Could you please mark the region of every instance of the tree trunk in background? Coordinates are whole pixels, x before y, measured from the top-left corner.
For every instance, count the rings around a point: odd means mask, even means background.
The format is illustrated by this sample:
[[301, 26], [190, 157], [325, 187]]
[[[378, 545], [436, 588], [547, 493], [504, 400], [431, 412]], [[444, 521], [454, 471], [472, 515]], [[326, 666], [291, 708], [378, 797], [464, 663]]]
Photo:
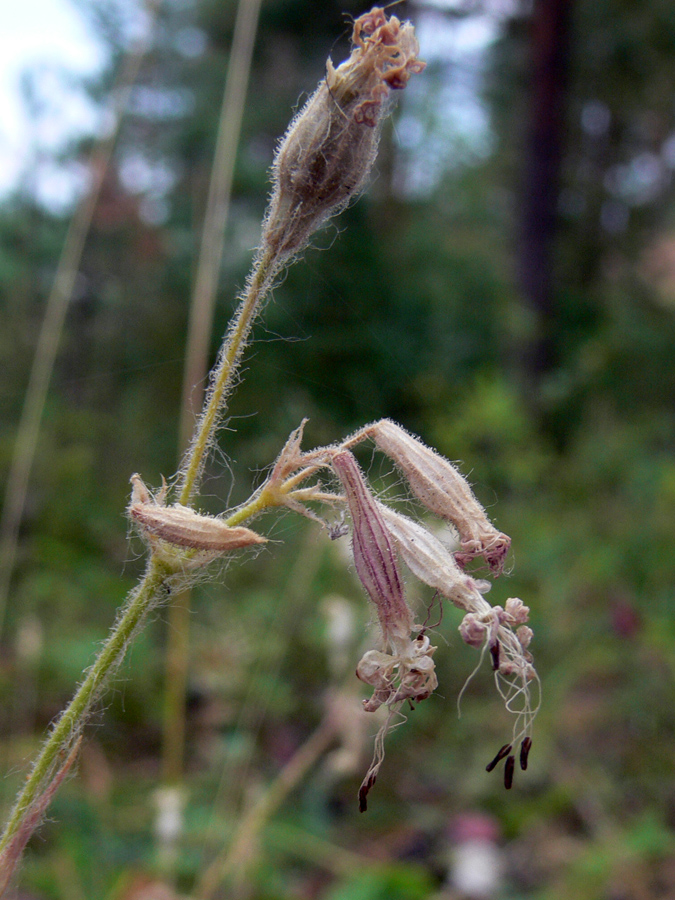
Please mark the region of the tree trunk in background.
[[555, 364], [554, 336], [556, 312], [554, 280], [554, 246], [556, 234], [559, 179], [565, 132], [564, 112], [569, 58], [570, 26], [573, 0], [534, 0], [531, 37], [532, 57], [531, 116], [524, 154], [525, 164], [522, 187], [521, 217], [520, 280], [525, 304], [530, 316], [530, 327], [524, 343], [522, 365], [528, 395], [534, 402], [536, 408], [541, 408], [540, 386], [545, 375]]

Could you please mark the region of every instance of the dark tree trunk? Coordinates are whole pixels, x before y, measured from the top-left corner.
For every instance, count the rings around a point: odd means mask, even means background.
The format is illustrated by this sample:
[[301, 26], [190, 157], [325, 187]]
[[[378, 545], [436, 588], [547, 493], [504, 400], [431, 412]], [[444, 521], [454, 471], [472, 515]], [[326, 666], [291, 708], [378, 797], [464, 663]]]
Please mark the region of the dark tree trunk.
[[554, 246], [556, 234], [560, 168], [565, 134], [565, 99], [569, 58], [570, 24], [573, 0], [534, 0], [531, 37], [532, 59], [531, 117], [524, 156], [525, 162], [521, 202], [521, 223], [520, 278], [525, 303], [531, 315], [531, 330], [523, 348], [523, 368], [529, 396], [539, 405], [539, 390], [543, 377], [555, 364], [555, 327], [556, 313], [554, 275]]

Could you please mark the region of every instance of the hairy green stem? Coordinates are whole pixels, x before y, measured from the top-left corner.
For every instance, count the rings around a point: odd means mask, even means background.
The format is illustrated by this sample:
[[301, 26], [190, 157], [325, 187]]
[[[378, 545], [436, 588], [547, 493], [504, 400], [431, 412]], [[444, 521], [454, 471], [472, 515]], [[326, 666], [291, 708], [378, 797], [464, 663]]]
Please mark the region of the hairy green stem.
[[248, 282], [247, 287], [229, 331], [211, 378], [211, 385], [186, 458], [179, 487], [178, 502], [186, 506], [196, 490], [215, 431], [224, 411], [224, 405], [231, 388], [252, 325], [278, 268], [275, 264], [273, 251], [268, 249], [259, 254]]
[[132, 594], [129, 601], [85, 679], [56, 723], [37, 758], [30, 775], [18, 797], [0, 844], [0, 855], [20, 827], [24, 816], [39, 797], [45, 781], [49, 778], [60, 752], [67, 747], [79, 733], [88, 713], [110, 674], [123, 658], [127, 645], [150, 608], [154, 606], [169, 574], [165, 566], [152, 559], [138, 588]]

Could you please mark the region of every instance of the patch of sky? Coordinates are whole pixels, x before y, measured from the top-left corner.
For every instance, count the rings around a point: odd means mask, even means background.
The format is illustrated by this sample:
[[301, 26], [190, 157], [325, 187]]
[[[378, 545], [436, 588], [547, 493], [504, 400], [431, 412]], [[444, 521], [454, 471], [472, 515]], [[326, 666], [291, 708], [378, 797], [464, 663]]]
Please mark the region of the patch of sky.
[[[0, 32], [0, 199], [27, 180], [29, 188], [48, 182], [51, 175], [44, 166], [41, 174], [36, 172], [36, 166], [42, 166], [41, 157], [47, 152], [54, 152], [75, 136], [90, 133], [98, 126], [97, 112], [77, 83], [80, 78], [100, 71], [106, 60], [105, 51], [74, 6], [65, 0], [25, 0], [21, 3], [5, 4]], [[50, 206], [51, 198], [62, 198], [69, 193], [71, 199], [81, 180], [81, 174], [65, 170], [56, 176], [58, 184], [41, 199]], [[64, 191], [64, 181], [72, 180], [71, 192]]]
[[420, 55], [428, 63], [428, 77], [411, 80], [402, 99], [402, 106], [397, 124], [399, 154], [395, 182], [396, 189], [404, 196], [424, 198], [432, 193], [446, 172], [462, 165], [469, 165], [486, 157], [492, 151], [493, 141], [488, 112], [482, 98], [483, 77], [488, 53], [500, 30], [500, 16], [475, 13], [465, 15], [449, 14], [442, 11], [458, 4], [438, 1], [434, 4], [426, 3], [416, 17], [416, 30], [422, 51]]

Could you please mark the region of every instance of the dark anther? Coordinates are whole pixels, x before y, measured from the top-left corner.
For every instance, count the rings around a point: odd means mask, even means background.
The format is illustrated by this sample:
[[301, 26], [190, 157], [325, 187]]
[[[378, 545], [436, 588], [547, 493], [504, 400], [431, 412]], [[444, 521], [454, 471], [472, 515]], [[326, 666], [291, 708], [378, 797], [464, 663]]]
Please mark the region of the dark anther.
[[486, 767], [486, 772], [491, 772], [503, 758], [509, 754], [512, 748], [512, 744], [505, 744], [499, 751], [495, 757]]
[[367, 809], [367, 795], [375, 783], [376, 779], [376, 775], [371, 775], [361, 786], [359, 790], [359, 811], [364, 813]]
[[526, 770], [528, 763], [528, 758], [532, 743], [530, 736], [524, 738], [521, 745], [520, 756], [520, 766], [522, 770]]
[[504, 776], [504, 785], [507, 790], [512, 787], [515, 764], [515, 755], [509, 755], [505, 763]]
[[493, 671], [497, 671], [499, 669], [500, 659], [500, 645], [499, 641], [495, 641], [495, 643], [490, 646], [490, 652], [492, 659], [492, 663]]

